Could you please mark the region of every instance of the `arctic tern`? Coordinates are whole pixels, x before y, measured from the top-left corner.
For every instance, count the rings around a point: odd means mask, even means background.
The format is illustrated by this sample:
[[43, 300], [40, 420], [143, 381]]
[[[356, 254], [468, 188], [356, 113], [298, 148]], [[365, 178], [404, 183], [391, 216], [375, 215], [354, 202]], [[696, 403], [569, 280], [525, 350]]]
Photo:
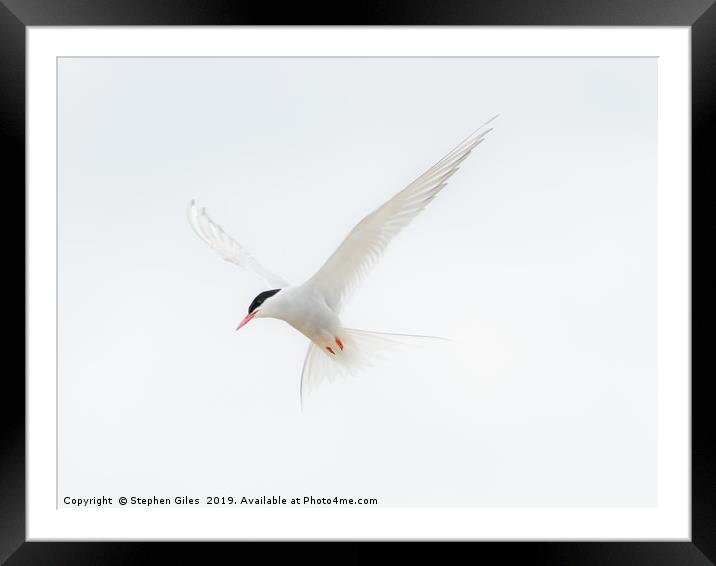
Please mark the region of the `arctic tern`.
[[363, 331], [344, 327], [339, 313], [369, 270], [378, 260], [394, 236], [417, 216], [444, 187], [463, 162], [493, 128], [486, 128], [498, 116], [493, 116], [439, 161], [385, 203], [366, 216], [357, 224], [323, 265], [311, 278], [299, 285], [292, 285], [266, 268], [208, 216], [204, 208], [198, 208], [192, 199], [187, 210], [189, 222], [196, 234], [225, 260], [252, 271], [261, 277], [271, 288], [257, 295], [248, 307], [248, 313], [238, 325], [236, 331], [255, 318], [269, 317], [283, 320], [310, 339], [301, 375], [300, 398], [303, 404], [304, 395], [314, 389], [325, 380], [344, 373], [351, 373], [368, 362], [380, 347], [407, 338], [432, 338], [424, 336]]

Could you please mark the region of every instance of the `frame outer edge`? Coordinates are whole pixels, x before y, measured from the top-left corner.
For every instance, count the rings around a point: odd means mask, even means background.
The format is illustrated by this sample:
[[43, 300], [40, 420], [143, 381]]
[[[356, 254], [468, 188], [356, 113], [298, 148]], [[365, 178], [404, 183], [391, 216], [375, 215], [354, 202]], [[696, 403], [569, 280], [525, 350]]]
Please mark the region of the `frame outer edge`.
[[[25, 25], [4, 4], [0, 3], [0, 117], [0, 138], [4, 143], [2, 165], [4, 196], [9, 209], [15, 211], [12, 217], [23, 223], [22, 231], [25, 235], [25, 146]], [[25, 388], [25, 370], [8, 364], [4, 369], [1, 390], [3, 403], [0, 409], [0, 510], [0, 563], [4, 562], [25, 540]], [[14, 268], [6, 268], [5, 273], [11, 273], [10, 269], [16, 269], [23, 262], [22, 290], [4, 294], [8, 297], [25, 297], [26, 267], [23, 247], [15, 239], [3, 250], [5, 264]], [[15, 299], [4, 301], [5, 307], [20, 308], [20, 301]], [[15, 289], [19, 288], [20, 282], [18, 278], [6, 279], [6, 283], [13, 281]], [[19, 330], [9, 335], [19, 342]], [[5, 351], [20, 351], [20, 344]], [[14, 224], [8, 231], [20, 232]], [[24, 324], [22, 338], [25, 343]]]
[[[36, 557], [40, 546], [47, 552], [42, 552], [48, 561], [59, 548], [73, 546], [78, 558], [83, 554], [75, 543], [25, 543], [25, 400], [24, 381], [10, 379], [3, 382], [3, 399], [24, 400], [0, 411], [3, 432], [0, 436], [0, 563], [4, 563], [19, 547], [11, 563], [26, 563], [28, 552]], [[692, 543], [647, 543], [650, 548], [661, 546], [662, 552], [668, 548], [683, 550], [681, 564], [704, 564], [716, 558], [716, 463], [714, 448], [716, 441], [706, 379], [704, 375], [703, 382], [693, 378], [692, 447]], [[16, 1], [2, 0], [0, 4], [0, 51], [4, 60], [0, 66], [0, 132], [6, 148], [4, 167], [8, 187], [25, 187], [24, 138], [25, 134], [25, 24], [5, 5]], [[692, 23], [692, 114], [699, 118], [693, 122], [692, 143], [692, 168], [693, 186], [716, 187], [708, 146], [713, 139], [716, 98], [716, 3], [709, 2], [710, 6]], [[30, 13], [19, 7], [20, 14], [34, 23], [48, 25], [106, 23], [86, 21], [89, 14], [76, 9], [64, 13], [72, 22], [48, 15], [48, 2], [38, 2]], [[151, 556], [148, 545], [153, 546], [166, 558], [167, 545], [151, 543], [101, 543], [114, 557]], [[598, 563], [588, 559], [587, 549], [568, 551], [575, 543], [558, 543], [564, 552], [547, 552], [553, 559], [560, 555], [577, 563]], [[489, 25], [491, 20], [504, 18], [491, 15], [488, 7], [463, 20], [463, 25]], [[644, 15], [642, 22], [649, 21], [653, 25], [684, 25], [685, 14], [694, 10], [692, 5], [682, 7], [682, 17], [676, 18], [664, 17], [665, 21], [653, 22], [653, 16]], [[556, 18], [552, 25], [578, 24], [585, 16], [574, 17], [574, 11], [555, 18], [553, 11], [548, 9], [547, 19]], [[613, 15], [615, 25], [635, 24], [633, 15]], [[186, 20], [188, 13], [178, 6], [171, 20]], [[347, 552], [354, 557], [365, 554], [369, 543]], [[112, 9], [99, 19], [122, 20]], [[507, 550], [502, 543], [488, 543], [501, 554]], [[539, 551], [532, 555], [536, 563], [548, 563]], [[625, 554], [618, 552], [609, 557], [617, 560], [613, 564], [622, 563]], [[142, 24], [141, 10], [137, 10], [138, 16], [131, 18], [135, 24], [149, 25], [146, 21]], [[544, 548], [541, 543], [525, 543], [523, 548], [535, 551], [537, 546]], [[380, 20], [380, 11], [369, 10], [372, 19]], [[423, 19], [425, 15], [412, 13], [408, 20]], [[471, 22], [479, 14], [487, 16], [483, 22]], [[600, 543], [604, 547], [621, 547], [619, 543]], [[256, 544], [257, 555], [268, 550]], [[480, 547], [471, 546], [471, 550], [481, 554]], [[645, 560], [651, 553], [647, 551], [640, 555]], [[292, 554], [300, 549], [292, 548], [286, 555]], [[634, 547], [643, 547], [644, 543], [634, 543]], [[587, 547], [594, 546], [589, 543], [578, 543]], [[697, 560], [693, 550], [701, 556]], [[548, 3], [553, 9], [557, 3]], [[557, 543], [544, 543], [549, 547]], [[132, 2], [125, 3], [125, 10]]]
[[[703, 193], [716, 187], [712, 150], [716, 129], [716, 2], [692, 24], [692, 227], [692, 305], [693, 301], [693, 202], [696, 189]], [[692, 541], [712, 561], [716, 562], [716, 434], [712, 406], [714, 389], [708, 372], [697, 373], [693, 371], [693, 346], [692, 342]], [[692, 307], [692, 341], [694, 311]]]

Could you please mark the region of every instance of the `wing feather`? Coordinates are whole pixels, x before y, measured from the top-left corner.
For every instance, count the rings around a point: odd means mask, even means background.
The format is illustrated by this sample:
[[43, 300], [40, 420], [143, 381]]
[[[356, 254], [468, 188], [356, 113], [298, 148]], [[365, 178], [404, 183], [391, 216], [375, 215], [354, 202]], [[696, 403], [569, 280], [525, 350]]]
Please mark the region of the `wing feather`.
[[187, 217], [192, 228], [199, 238], [212, 248], [225, 260], [255, 273], [261, 277], [271, 286], [275, 288], [284, 288], [290, 285], [284, 279], [265, 268], [260, 262], [236, 241], [227, 234], [221, 226], [212, 221], [204, 208], [198, 208], [193, 199], [189, 204], [187, 210]]
[[381, 206], [365, 217], [358, 223], [318, 271], [309, 281], [321, 291], [327, 303], [334, 311], [339, 312], [370, 269], [378, 260], [392, 239], [428, 205], [446, 185], [449, 179], [458, 169], [474, 148], [481, 143], [492, 128], [485, 128], [498, 116], [495, 116], [475, 131], [419, 177]]

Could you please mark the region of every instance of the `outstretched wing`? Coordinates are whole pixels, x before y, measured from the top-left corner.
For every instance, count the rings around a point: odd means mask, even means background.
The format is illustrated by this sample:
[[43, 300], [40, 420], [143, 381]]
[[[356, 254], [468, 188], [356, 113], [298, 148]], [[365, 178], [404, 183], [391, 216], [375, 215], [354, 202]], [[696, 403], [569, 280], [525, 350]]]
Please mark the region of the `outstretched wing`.
[[188, 204], [187, 213], [189, 222], [195, 233], [207, 244], [212, 248], [225, 260], [258, 274], [273, 288], [285, 288], [290, 284], [265, 268], [262, 264], [237, 242], [233, 239], [217, 224], [208, 216], [204, 208], [199, 209], [193, 200]]
[[441, 190], [474, 148], [483, 141], [485, 135], [493, 128], [485, 128], [497, 115], [480, 127], [449, 153], [429, 169], [380, 207], [364, 218], [358, 223], [310, 281], [324, 296], [328, 305], [338, 313], [368, 271], [378, 260], [394, 236], [416, 216]]

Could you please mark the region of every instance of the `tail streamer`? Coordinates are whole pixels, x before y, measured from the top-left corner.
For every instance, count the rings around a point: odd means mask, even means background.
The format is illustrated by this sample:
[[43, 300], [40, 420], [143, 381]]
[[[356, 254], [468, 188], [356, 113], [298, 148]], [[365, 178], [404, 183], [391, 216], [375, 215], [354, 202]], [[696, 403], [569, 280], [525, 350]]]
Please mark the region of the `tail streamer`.
[[330, 353], [315, 343], [310, 343], [305, 358], [302, 371], [299, 394], [302, 408], [306, 397], [325, 382], [331, 382], [338, 378], [357, 374], [388, 358], [391, 352], [404, 347], [414, 347], [437, 341], [450, 341], [450, 339], [434, 336], [379, 332], [344, 328], [341, 337], [343, 348]]

